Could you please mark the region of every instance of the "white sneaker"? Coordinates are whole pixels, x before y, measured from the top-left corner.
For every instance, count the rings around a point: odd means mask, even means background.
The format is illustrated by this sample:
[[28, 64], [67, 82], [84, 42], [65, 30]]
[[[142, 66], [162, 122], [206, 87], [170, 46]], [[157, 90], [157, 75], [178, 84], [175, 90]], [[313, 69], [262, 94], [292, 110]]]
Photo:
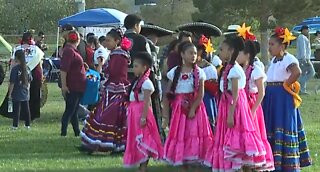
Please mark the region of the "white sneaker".
[[25, 126], [26, 129], [31, 129], [31, 127], [29, 126]]
[[19, 128], [17, 127], [12, 126], [11, 129], [13, 130], [17, 130]]

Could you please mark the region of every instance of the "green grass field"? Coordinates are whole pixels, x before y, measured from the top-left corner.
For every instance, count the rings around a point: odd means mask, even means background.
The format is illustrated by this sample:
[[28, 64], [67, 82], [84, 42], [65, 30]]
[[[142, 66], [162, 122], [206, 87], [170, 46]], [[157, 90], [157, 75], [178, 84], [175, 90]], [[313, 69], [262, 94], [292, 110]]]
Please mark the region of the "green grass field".
[[[77, 171], [81, 172], [94, 171], [105, 171], [118, 172], [129, 171], [133, 172], [136, 169], [122, 169], [122, 156], [112, 157], [107, 154], [95, 154], [90, 156], [86, 154], [79, 153], [75, 146], [80, 144], [79, 138], [75, 138], [70, 125], [69, 127], [69, 135], [65, 138], [60, 137], [60, 118], [64, 109], [64, 103], [56, 83], [50, 83], [49, 90], [48, 102], [42, 110], [42, 116], [32, 124], [31, 130], [27, 130], [23, 127], [23, 123], [20, 123], [20, 128], [16, 131], [12, 131], [10, 128], [12, 121], [8, 119], [0, 117], [0, 172], [21, 171], [49, 171], [70, 172]], [[301, 108], [314, 165], [310, 168], [306, 168], [303, 171], [315, 172], [320, 171], [319, 160], [318, 156], [320, 144], [320, 117], [318, 113], [320, 112], [320, 95], [314, 95], [303, 97], [304, 102]], [[162, 163], [151, 162], [150, 169], [151, 172], [156, 172], [179, 171], [175, 168], [169, 167]], [[5, 82], [0, 88], [0, 102], [6, 94], [7, 85]], [[319, 80], [314, 79], [310, 85], [310, 91], [314, 86]]]

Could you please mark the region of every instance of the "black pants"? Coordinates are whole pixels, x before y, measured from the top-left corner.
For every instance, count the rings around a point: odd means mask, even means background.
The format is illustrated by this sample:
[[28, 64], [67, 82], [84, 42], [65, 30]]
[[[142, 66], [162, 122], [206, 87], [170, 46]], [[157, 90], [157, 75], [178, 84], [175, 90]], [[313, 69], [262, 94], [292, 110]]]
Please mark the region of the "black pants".
[[29, 102], [27, 101], [13, 101], [13, 127], [18, 127], [19, 120], [20, 118], [20, 114], [23, 113], [25, 121], [25, 126], [30, 126], [30, 120], [31, 122], [30, 115]]
[[65, 98], [66, 105], [64, 113], [61, 120], [62, 125], [61, 128], [61, 134], [62, 136], [66, 136], [67, 134], [68, 123], [71, 122], [75, 135], [76, 136], [78, 136], [80, 132], [77, 112], [79, 108], [80, 99], [81, 99], [83, 93], [79, 92], [71, 92], [67, 94]]
[[40, 94], [42, 82], [38, 80], [33, 80], [30, 84], [30, 99], [29, 104], [31, 116], [31, 120], [33, 120], [37, 118], [40, 118], [40, 111], [41, 99]]

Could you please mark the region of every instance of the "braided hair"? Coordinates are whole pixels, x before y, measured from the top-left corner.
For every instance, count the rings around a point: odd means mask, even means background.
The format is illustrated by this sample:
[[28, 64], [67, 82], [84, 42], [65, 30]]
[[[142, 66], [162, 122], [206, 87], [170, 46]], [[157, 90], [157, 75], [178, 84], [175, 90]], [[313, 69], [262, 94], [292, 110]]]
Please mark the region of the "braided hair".
[[[169, 100], [173, 100], [175, 97], [175, 93], [176, 89], [179, 79], [179, 78], [181, 74], [182, 66], [179, 65], [175, 70], [173, 79], [172, 84], [170, 88], [170, 90], [168, 94], [167, 92], [167, 96]], [[195, 47], [196, 46], [192, 43], [187, 41], [182, 43], [181, 43], [178, 48], [178, 54], [185, 53], [186, 50], [190, 48]], [[196, 68], [196, 64], [194, 64], [193, 66], [193, 70], [194, 72]], [[196, 87], [196, 84], [195, 85]]]
[[[145, 79], [144, 76], [147, 75], [148, 72], [150, 72], [148, 78], [150, 79], [154, 86], [155, 90], [152, 94], [151, 97], [153, 99], [157, 97], [159, 97], [159, 87], [156, 81], [154, 72], [151, 70], [146, 70], [144, 74], [143, 75], [139, 77], [135, 77], [132, 82], [130, 86], [128, 92], [130, 96], [131, 91], [133, 91], [137, 85], [141, 80], [141, 79]], [[153, 60], [151, 56], [148, 52], [137, 52], [135, 55], [134, 60], [138, 60], [149, 69], [151, 68], [153, 64]], [[140, 94], [141, 92], [141, 86], [138, 91]]]
[[222, 78], [224, 77], [223, 73], [226, 72], [226, 73], [227, 76], [229, 72], [232, 67], [228, 68], [228, 70], [226, 71], [225, 70], [227, 65], [231, 65], [233, 66], [235, 63], [240, 51], [244, 50], [244, 46], [245, 46], [243, 38], [240, 37], [236, 35], [231, 35], [233, 36], [229, 36], [222, 42], [227, 45], [228, 45], [229, 49], [233, 49], [233, 55], [232, 53], [230, 61], [225, 63], [220, 71], [220, 74], [218, 79], [220, 84]]

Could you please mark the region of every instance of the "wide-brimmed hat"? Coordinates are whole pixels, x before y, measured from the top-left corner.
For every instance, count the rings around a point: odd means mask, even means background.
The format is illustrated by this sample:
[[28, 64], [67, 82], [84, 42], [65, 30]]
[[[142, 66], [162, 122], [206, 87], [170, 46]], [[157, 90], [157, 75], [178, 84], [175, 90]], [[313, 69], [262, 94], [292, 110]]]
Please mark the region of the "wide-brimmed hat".
[[173, 34], [174, 32], [172, 31], [161, 27], [153, 24], [151, 23], [147, 23], [149, 24], [145, 24], [141, 26], [141, 30], [140, 34], [146, 36], [153, 34], [158, 36], [159, 37], [168, 36]]
[[198, 34], [198, 35], [202, 35], [202, 34], [208, 37], [212, 36], [217, 37], [218, 37], [222, 35], [222, 31], [216, 26], [208, 23], [202, 22], [192, 22], [194, 23], [189, 23], [181, 25], [177, 27], [179, 31], [187, 31]]

